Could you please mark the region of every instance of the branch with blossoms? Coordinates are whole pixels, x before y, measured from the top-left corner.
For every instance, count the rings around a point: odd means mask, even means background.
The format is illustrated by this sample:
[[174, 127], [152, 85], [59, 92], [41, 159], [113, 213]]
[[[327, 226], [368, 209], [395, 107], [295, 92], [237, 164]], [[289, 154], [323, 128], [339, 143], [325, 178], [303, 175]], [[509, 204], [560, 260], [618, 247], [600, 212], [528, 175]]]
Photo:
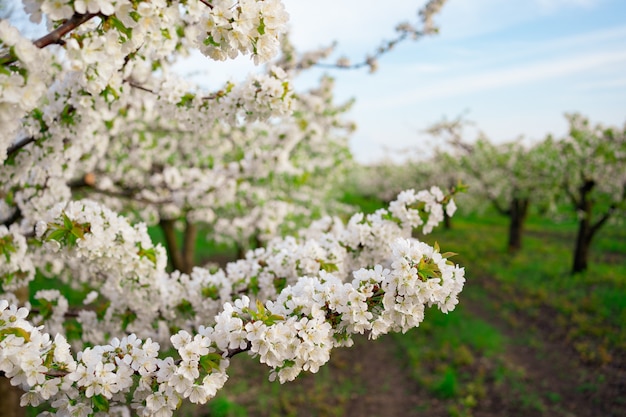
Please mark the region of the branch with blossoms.
[[[0, 21], [0, 48], [7, 53], [0, 63], [0, 163], [0, 216], [4, 224], [0, 225], [0, 372], [24, 391], [22, 406], [48, 404], [50, 411], [83, 417], [132, 408], [137, 415], [170, 415], [185, 398], [194, 403], [207, 402], [225, 382], [230, 358], [246, 351], [271, 367], [270, 376], [285, 383], [304, 370], [314, 372], [328, 360], [332, 347], [349, 345], [353, 334], [368, 333], [372, 338], [390, 331], [404, 331], [419, 324], [428, 306], [451, 311], [464, 284], [464, 271], [435, 248], [410, 239], [413, 227], [427, 232], [455, 207], [452, 199], [437, 189], [404, 192], [387, 210], [352, 217], [347, 225], [327, 216], [295, 236], [277, 238], [291, 210], [311, 219], [316, 197], [332, 185], [325, 181], [348, 155], [346, 135], [353, 127], [340, 117], [350, 105], [334, 105], [331, 80], [323, 78], [318, 89], [295, 95], [289, 72], [274, 66], [238, 85], [231, 83], [209, 96], [171, 74], [170, 59], [194, 47], [214, 61], [247, 55], [256, 63], [266, 62], [278, 52], [279, 38], [286, 30], [287, 15], [280, 0], [155, 2], [145, 1], [28, 1], [27, 12], [35, 23], [45, 17], [52, 32], [34, 43], [4, 20]], [[221, 235], [263, 239], [265, 244], [222, 269], [196, 267], [168, 272], [166, 250], [151, 240], [145, 223], [131, 223], [131, 218], [165, 223], [171, 232], [175, 221], [183, 219], [194, 233], [196, 223], [210, 224]], [[43, 289], [23, 297], [17, 296], [38, 273], [87, 290], [82, 307], [72, 306], [58, 289]], [[72, 186], [94, 187], [93, 200], [76, 200]], [[142, 200], [140, 211], [127, 197]], [[312, 182], [308, 177], [322, 173], [327, 176]]]
[[[76, 29], [81, 25], [85, 23], [97, 15], [98, 14], [85, 14], [75, 13], [72, 17], [62, 22], [57, 28], [33, 42], [34, 46], [40, 48], [44, 48], [53, 44], [63, 44], [62, 37]], [[0, 65], [8, 66], [18, 61], [18, 57], [12, 53], [8, 53], [0, 57]]]
[[[123, 294], [105, 293], [116, 287], [124, 290], [136, 309], [146, 295], [145, 285], [151, 285], [149, 303], [160, 305], [161, 315], [178, 330], [165, 339], [157, 333], [141, 338], [131, 333], [85, 349], [76, 357], [70, 354], [69, 342], [61, 332], [53, 336], [27, 321], [28, 311], [0, 300], [0, 370], [26, 391], [21, 403], [35, 405], [47, 402], [58, 412], [91, 414], [127, 404], [127, 399], [139, 415], [171, 414], [184, 398], [194, 403], [205, 403], [222, 387], [227, 378], [226, 370], [232, 356], [247, 351], [271, 368], [270, 380], [291, 381], [302, 371], [316, 372], [329, 359], [332, 347], [352, 345], [352, 334], [368, 333], [372, 339], [391, 331], [406, 331], [422, 322], [426, 307], [435, 305], [444, 312], [453, 309], [464, 283], [464, 270], [446, 259], [452, 254], [440, 254], [439, 249], [408, 238], [413, 227], [421, 226], [426, 232], [443, 218], [443, 200], [447, 201], [448, 211], [453, 212], [452, 200], [434, 187], [429, 191], [403, 193], [389, 208], [367, 216], [355, 215], [345, 228], [330, 219], [315, 224], [303, 234], [303, 241], [279, 240], [227, 267], [228, 275], [194, 269], [195, 278], [175, 273], [170, 278], [160, 275], [162, 252], [145, 240], [143, 229], [126, 225], [121, 218], [94, 204], [75, 202], [50, 214], [51, 220], [37, 225], [37, 235], [62, 256], [80, 259], [83, 267], [109, 276], [116, 284], [102, 286], [101, 295], [106, 295], [113, 305]], [[35, 296], [47, 300], [48, 315], [58, 317], [67, 306], [53, 290]], [[103, 250], [107, 244], [101, 237], [112, 233], [125, 235], [125, 247]], [[110, 258], [125, 256], [124, 277], [114, 278]], [[162, 356], [161, 346], [171, 344], [178, 354]], [[219, 309], [212, 319], [206, 317], [206, 310]], [[128, 279], [142, 285], [130, 286], [123, 284]], [[239, 288], [245, 288], [248, 295], [239, 295]], [[93, 327], [83, 321], [84, 332]], [[359, 267], [363, 262], [376, 265], [372, 267]], [[205, 276], [203, 286], [197, 280], [200, 275]], [[105, 319], [116, 317], [104, 312]], [[142, 314], [149, 314], [144, 304]]]
[[418, 13], [421, 25], [421, 30], [414, 25], [408, 22], [398, 24], [395, 29], [397, 33], [396, 37], [390, 40], [383, 41], [379, 47], [372, 53], [367, 55], [365, 59], [356, 63], [352, 63], [348, 57], [342, 56], [334, 63], [320, 62], [333, 53], [337, 45], [333, 44], [332, 46], [304, 54], [296, 58], [295, 49], [290, 45], [283, 46], [283, 56], [277, 65], [298, 71], [313, 67], [340, 69], [349, 70], [367, 67], [370, 73], [374, 73], [378, 68], [378, 59], [393, 50], [395, 46], [408, 39], [417, 40], [429, 35], [438, 33], [438, 29], [434, 24], [433, 19], [436, 14], [440, 12], [447, 0], [430, 0]]

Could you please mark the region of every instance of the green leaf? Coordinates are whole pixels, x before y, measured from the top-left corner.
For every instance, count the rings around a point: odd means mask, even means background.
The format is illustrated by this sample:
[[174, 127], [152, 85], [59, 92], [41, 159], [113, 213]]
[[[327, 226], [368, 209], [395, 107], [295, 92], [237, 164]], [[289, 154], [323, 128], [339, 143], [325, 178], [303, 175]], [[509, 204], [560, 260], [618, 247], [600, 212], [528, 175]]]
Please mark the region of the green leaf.
[[96, 410], [104, 412], [108, 412], [109, 410], [109, 402], [107, 398], [100, 394], [98, 394], [93, 397], [92, 401], [93, 405]]
[[67, 216], [65, 212], [62, 212], [62, 216], [64, 225], [67, 230], [71, 230], [72, 229], [74, 225], [71, 219]]
[[203, 41], [204, 45], [208, 46], [211, 45], [215, 47], [220, 47], [220, 44], [216, 42], [212, 36], [210, 35]]
[[264, 324], [270, 326], [280, 321], [284, 321], [284, 317], [279, 315], [270, 315], [270, 316], [265, 318], [263, 321]]
[[83, 229], [79, 226], [78, 225], [74, 225], [71, 229], [71, 232], [76, 238], [81, 239], [84, 237], [84, 233]]
[[176, 306], [176, 311], [180, 313], [183, 317], [192, 317], [195, 313], [193, 306], [188, 300], [184, 299]]
[[11, 334], [17, 337], [19, 337], [23, 338], [26, 342], [30, 342], [30, 334], [25, 330], [21, 328], [17, 327], [10, 327], [12, 328], [8, 328], [0, 330], [0, 340], [4, 340], [6, 336], [10, 335]]
[[210, 353], [201, 357], [199, 362], [206, 373], [211, 373], [213, 369], [219, 370], [219, 365], [221, 361], [222, 357], [217, 353]]
[[46, 239], [47, 241], [54, 240], [59, 242], [60, 243], [64, 243], [66, 239], [66, 234], [67, 234], [66, 230], [62, 229], [58, 229], [51, 232]]
[[67, 244], [70, 246], [75, 246], [77, 241], [77, 237], [73, 234], [69, 233], [70, 234], [66, 233]]
[[318, 261], [320, 265], [320, 269], [326, 272], [330, 273], [339, 271], [339, 270], [338, 266], [334, 263], [327, 262], [318, 259], [317, 261]]
[[137, 244], [137, 245], [139, 249], [138, 251], [138, 255], [141, 259], [141, 257], [145, 257], [149, 260], [156, 266], [157, 260], [156, 252], [155, 248], [145, 249], [144, 250], [140, 243]]
[[122, 317], [122, 330], [126, 330], [129, 325], [137, 319], [137, 315], [135, 312], [128, 310]]
[[11, 257], [10, 254], [16, 252], [16, 248], [13, 244], [13, 236], [11, 235], [6, 235], [5, 237], [1, 238], [0, 239], [0, 254], [4, 254], [7, 262], [10, 262]]
[[189, 107], [189, 106], [195, 97], [195, 94], [189, 93], [187, 93], [182, 96], [180, 100], [177, 104], [178, 107]]
[[265, 308], [262, 302], [258, 299], [256, 301], [257, 311], [260, 316], [265, 316], [266, 313]]
[[265, 26], [264, 19], [262, 18], [260, 18], [260, 23], [258, 28], [258, 32], [260, 35], [264, 35], [265, 33]]
[[209, 285], [211, 286], [203, 287], [201, 291], [203, 297], [208, 298], [215, 300], [219, 299], [219, 291], [215, 285]]
[[120, 32], [124, 34], [129, 39], [133, 38], [132, 37], [132, 29], [126, 27], [118, 18], [114, 16], [110, 16], [109, 19], [114, 27]]

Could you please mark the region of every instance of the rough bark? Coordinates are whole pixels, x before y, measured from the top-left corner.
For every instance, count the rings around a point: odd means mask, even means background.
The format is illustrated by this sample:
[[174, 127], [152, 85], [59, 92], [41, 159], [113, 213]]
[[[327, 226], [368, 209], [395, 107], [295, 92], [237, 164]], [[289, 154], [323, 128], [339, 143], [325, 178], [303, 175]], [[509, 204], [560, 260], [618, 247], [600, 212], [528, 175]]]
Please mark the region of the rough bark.
[[187, 221], [186, 224], [183, 240], [183, 245], [181, 257], [182, 257], [183, 263], [181, 271], [189, 274], [192, 270], [195, 265], [194, 258], [195, 252], [195, 248], [197, 233], [197, 229], [196, 225]]
[[588, 267], [588, 261], [589, 249], [591, 242], [592, 236], [590, 223], [588, 219], [587, 213], [585, 213], [584, 218], [579, 221], [578, 233], [577, 236], [573, 262], [572, 273], [577, 273], [585, 271]]
[[444, 229], [447, 230], [451, 230], [452, 228], [452, 224], [451, 217], [444, 211]]
[[182, 248], [178, 244], [175, 227], [174, 228], [175, 220], [162, 219], [159, 224], [164, 233], [167, 253], [173, 269], [187, 274], [191, 273], [194, 266], [195, 244], [197, 233], [197, 226], [186, 221], [185, 228], [183, 237]]
[[0, 401], [2, 405], [0, 408], [0, 417], [25, 417], [26, 415], [25, 408], [20, 407], [20, 398], [23, 393], [21, 389], [11, 386], [9, 380], [0, 372]]
[[161, 219], [159, 225], [163, 231], [165, 239], [166, 247], [170, 263], [175, 270], [181, 270], [183, 262], [181, 254], [178, 248], [178, 246], [174, 224], [174, 220], [165, 219]]
[[580, 216], [572, 269], [572, 273], [577, 273], [585, 271], [588, 267], [588, 262], [589, 250], [593, 236], [597, 228], [592, 225], [593, 202], [590, 198], [590, 194], [596, 182], [588, 180], [579, 188], [579, 193], [577, 201], [577, 209], [583, 215]]
[[[579, 195], [576, 204], [577, 209], [583, 214], [580, 217], [573, 262], [572, 273], [577, 273], [585, 271], [588, 267], [590, 249], [593, 238], [601, 227], [606, 223], [613, 213], [616, 208], [616, 204], [611, 205], [606, 212], [599, 217], [593, 223], [593, 201], [590, 196], [591, 192], [595, 185], [594, 181], [588, 179], [579, 189]], [[625, 186], [624, 196], [626, 199], [626, 186]]]
[[509, 225], [508, 246], [508, 253], [514, 253], [520, 250], [522, 246], [522, 240], [523, 228], [527, 215], [529, 204], [529, 198], [512, 198], [508, 212], [510, 219]]

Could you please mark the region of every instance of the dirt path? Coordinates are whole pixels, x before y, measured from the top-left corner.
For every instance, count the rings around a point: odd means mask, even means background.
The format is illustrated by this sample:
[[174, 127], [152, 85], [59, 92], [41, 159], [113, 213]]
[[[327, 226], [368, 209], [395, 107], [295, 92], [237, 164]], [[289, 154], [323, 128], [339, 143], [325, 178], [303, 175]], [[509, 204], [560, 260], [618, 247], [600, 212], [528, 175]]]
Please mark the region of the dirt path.
[[427, 416], [431, 417], [448, 416], [444, 404], [434, 398], [416, 383], [411, 377], [408, 370], [399, 356], [397, 347], [389, 335], [374, 341], [369, 341], [364, 338], [357, 338], [355, 344], [352, 348], [336, 352], [335, 357], [330, 361], [340, 362], [345, 361], [352, 364], [350, 369], [345, 372], [347, 378], [353, 378], [362, 382], [364, 390], [362, 394], [353, 395], [346, 409], [345, 417], [362, 417]]
[[[615, 417], [626, 416], [626, 370], [617, 366], [597, 368], [581, 363], [574, 349], [565, 342], [565, 332], [554, 324], [549, 325], [549, 316], [538, 320], [518, 315], [512, 320], [507, 320], [485, 302], [466, 298], [462, 306], [472, 315], [489, 323], [500, 331], [507, 340], [503, 357], [505, 366], [521, 375], [523, 387], [498, 386], [496, 382], [491, 382], [488, 395], [480, 401], [471, 414], [475, 417], [518, 417], [539, 416], [562, 417]], [[362, 394], [353, 394], [346, 409], [346, 417], [373, 416], [449, 416], [445, 401], [439, 401], [421, 387], [412, 379], [401, 358], [393, 339], [384, 337], [376, 341], [358, 339], [354, 347], [335, 351], [329, 366], [342, 377], [358, 381], [362, 384]], [[529, 404], [520, 404], [520, 391], [528, 390], [521, 397], [540, 401], [532, 406], [534, 411], [529, 413]]]
[[[508, 339], [505, 356], [508, 365], [521, 370], [528, 385], [544, 398], [544, 409], [540, 415], [571, 417], [613, 417], [626, 416], [626, 370], [619, 364], [620, 360], [610, 366], [598, 367], [582, 364], [572, 346], [567, 344], [565, 330], [559, 327], [551, 320], [552, 316], [546, 306], [545, 313], [536, 318], [529, 318], [520, 313], [508, 320], [496, 311], [492, 305], [490, 310], [486, 303], [466, 298], [463, 305], [471, 314], [488, 322], [500, 330]], [[482, 286], [488, 288], [490, 296], [494, 297], [495, 306], [498, 301], [497, 284], [489, 279], [483, 279]], [[491, 410], [482, 410], [487, 414], [477, 413], [475, 415], [499, 415], [490, 413]]]

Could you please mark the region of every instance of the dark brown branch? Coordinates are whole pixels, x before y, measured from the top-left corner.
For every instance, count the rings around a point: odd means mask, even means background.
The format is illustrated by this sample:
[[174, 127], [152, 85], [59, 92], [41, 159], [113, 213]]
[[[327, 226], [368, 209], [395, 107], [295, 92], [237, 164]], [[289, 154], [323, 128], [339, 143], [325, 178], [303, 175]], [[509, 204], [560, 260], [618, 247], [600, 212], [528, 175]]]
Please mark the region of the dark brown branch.
[[[125, 80], [127, 81], [129, 86], [154, 95], [159, 96], [159, 93], [149, 88], [136, 83], [134, 81], [130, 80]], [[226, 94], [221, 90], [217, 92], [218, 93], [208, 95], [208, 96], [201, 97], [201, 100], [214, 100], [224, 96]]]
[[[231, 358], [238, 354], [249, 351], [252, 347], [251, 342], [247, 342], [247, 344], [245, 348], [228, 349], [226, 353], [226, 357]], [[45, 374], [51, 377], [62, 377], [68, 375], [70, 371], [59, 370], [55, 369], [51, 369]], [[0, 377], [5, 377], [4, 373], [0, 371]], [[177, 361], [178, 364], [181, 361]]]
[[205, 0], [200, 0], [200, 2], [206, 5], [209, 9], [213, 9], [214, 7], [209, 1]]
[[34, 137], [28, 137], [22, 139], [10, 146], [7, 150], [7, 156], [10, 157], [24, 147], [33, 142], [36, 140]]
[[592, 225], [590, 230], [590, 234], [593, 235], [605, 224], [614, 212], [616, 208], [616, 205], [611, 205], [607, 211]]
[[[77, 310], [69, 310], [64, 313], [64, 317], [69, 318], [69, 317], [74, 318], [78, 318], [79, 316], [79, 311]], [[32, 315], [36, 315], [40, 314], [40, 310], [36, 308], [31, 308], [29, 314]]]
[[354, 64], [342, 65], [338, 63], [333, 64], [314, 62], [301, 62], [296, 65], [296, 69], [304, 69], [311, 65], [324, 68], [345, 69], [358, 69], [364, 67], [369, 67], [371, 72], [375, 72], [377, 59], [389, 52], [399, 43], [410, 37], [416, 40], [428, 35], [437, 33], [437, 28], [432, 25], [432, 16], [438, 12], [444, 4], [446, 0], [430, 0], [418, 13], [423, 29], [419, 30], [410, 27], [399, 27], [395, 29], [400, 34], [395, 38], [388, 41], [384, 41], [376, 50], [374, 54], [368, 56], [364, 61]]
[[182, 272], [189, 274], [192, 270], [194, 265], [194, 260], [195, 248], [197, 233], [197, 229], [196, 225], [192, 223], [187, 219], [186, 224], [183, 240], [182, 252], [183, 268]]
[[43, 48], [51, 44], [60, 43], [62, 37], [68, 33], [75, 29], [79, 26], [85, 23], [98, 14], [81, 14], [75, 13], [70, 19], [66, 20], [63, 24], [53, 31], [39, 39], [34, 42], [35, 46], [39, 48]]
[[15, 223], [19, 220], [21, 219], [21, 211], [18, 206], [15, 210], [9, 217], [4, 220], [3, 220], [1, 224], [7, 227]]
[[[311, 64], [317, 67], [324, 68], [343, 69], [348, 70], [359, 69], [365, 67], [370, 67], [373, 71], [375, 68], [375, 62], [383, 55], [392, 50], [395, 45], [405, 40], [409, 34], [413, 35], [416, 39], [425, 35], [424, 33], [415, 31], [416, 32], [408, 32], [404, 31], [401, 35], [379, 47], [373, 55], [369, 56], [363, 61], [354, 64], [342, 65], [338, 63], [333, 64], [327, 63], [313, 63]], [[296, 67], [299, 69], [303, 69], [307, 67], [301, 63]]]
[[593, 180], [586, 179], [583, 183], [579, 188], [579, 193], [580, 199], [575, 201], [578, 203], [576, 208], [580, 210], [586, 211], [586, 207], [588, 199], [589, 194], [597, 183]]
[[227, 356], [228, 358], [232, 357], [240, 353], [242, 353], [250, 350], [252, 346], [251, 343], [252, 342], [247, 342], [247, 346], [243, 349], [239, 348], [233, 349], [228, 349]]
[[183, 258], [179, 250], [174, 226], [175, 221], [170, 219], [161, 219], [159, 224], [164, 234], [167, 252], [170, 260], [171, 260], [173, 269], [181, 271], [183, 268]]
[[115, 191], [111, 190], [105, 190], [95, 187], [95, 178], [93, 174], [87, 173], [83, 178], [69, 182], [68, 186], [73, 190], [87, 189], [87, 191], [112, 197], [121, 198], [144, 204], [160, 205], [164, 204], [171, 203], [172, 199], [155, 200], [139, 197], [136, 195], [136, 191], [130, 190]]
[[148, 88], [138, 84], [132, 81], [128, 81], [128, 84], [132, 87], [155, 95], [159, 95], [156, 92]]
[[[39, 48], [43, 48], [53, 44], [62, 44], [63, 42], [61, 38], [81, 25], [85, 23], [97, 15], [98, 14], [81, 14], [75, 13], [72, 17], [68, 19], [53, 31], [34, 41], [33, 44]], [[0, 58], [0, 63], [4, 65], [13, 64], [17, 59], [8, 54]]]

